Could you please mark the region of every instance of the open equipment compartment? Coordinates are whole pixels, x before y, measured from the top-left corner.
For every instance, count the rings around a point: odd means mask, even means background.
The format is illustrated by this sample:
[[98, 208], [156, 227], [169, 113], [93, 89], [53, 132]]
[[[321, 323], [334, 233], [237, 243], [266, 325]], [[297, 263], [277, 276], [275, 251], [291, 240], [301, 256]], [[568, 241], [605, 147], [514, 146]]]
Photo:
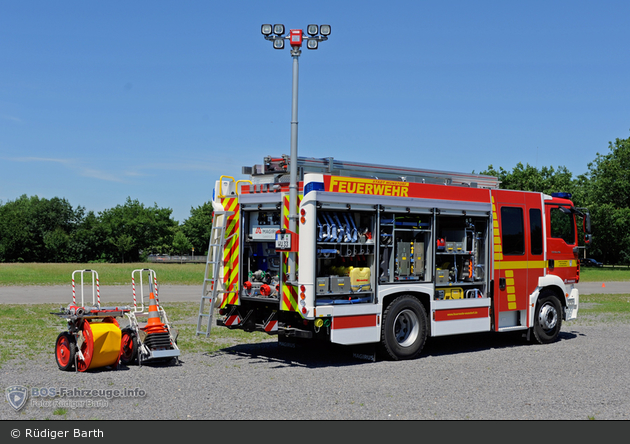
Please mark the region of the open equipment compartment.
[[489, 260], [488, 253], [488, 234], [489, 220], [487, 216], [473, 216], [458, 214], [446, 214], [436, 216], [435, 285], [435, 300], [458, 299], [474, 299], [488, 297], [488, 279], [489, 273], [488, 266]]
[[427, 282], [431, 280], [431, 276], [427, 254], [432, 238], [432, 216], [428, 210], [421, 213], [414, 213], [410, 212], [404, 213], [384, 212], [380, 214], [379, 227], [379, 283], [412, 282]]
[[345, 209], [326, 209], [318, 211], [317, 217], [316, 270], [316, 305], [347, 304], [374, 302], [374, 281], [373, 283], [375, 246], [372, 235], [374, 228], [375, 212], [371, 212], [356, 210], [350, 210]]
[[243, 241], [242, 265], [243, 269], [243, 284], [240, 297], [247, 298], [266, 298], [279, 299], [281, 257], [275, 246], [275, 236], [281, 225], [279, 209], [274, 206], [260, 206], [255, 210], [243, 211], [243, 231], [245, 235]]

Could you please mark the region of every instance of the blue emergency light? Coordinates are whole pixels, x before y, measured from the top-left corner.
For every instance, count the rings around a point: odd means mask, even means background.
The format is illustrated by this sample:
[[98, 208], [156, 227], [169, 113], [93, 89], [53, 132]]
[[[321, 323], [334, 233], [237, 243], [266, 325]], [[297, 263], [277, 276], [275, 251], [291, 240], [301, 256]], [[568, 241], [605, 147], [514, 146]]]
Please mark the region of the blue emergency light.
[[563, 192], [555, 192], [557, 193], [552, 193], [551, 196], [554, 197], [566, 199], [570, 199], [572, 198], [572, 194], [571, 193]]
[[325, 190], [324, 183], [322, 182], [308, 182], [304, 188], [304, 195], [306, 195], [311, 191], [323, 191]]

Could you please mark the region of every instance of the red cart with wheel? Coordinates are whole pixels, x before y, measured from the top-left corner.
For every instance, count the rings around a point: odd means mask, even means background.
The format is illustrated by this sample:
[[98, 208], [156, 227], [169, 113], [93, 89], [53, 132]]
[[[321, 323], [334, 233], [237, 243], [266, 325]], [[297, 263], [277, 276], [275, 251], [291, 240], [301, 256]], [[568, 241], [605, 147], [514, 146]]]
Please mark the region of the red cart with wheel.
[[[143, 362], [152, 361], [173, 361], [178, 362], [180, 351], [177, 345], [177, 332], [172, 327], [162, 305], [160, 305], [158, 295], [158, 284], [155, 271], [151, 269], [136, 269], [132, 273], [133, 308], [125, 313], [129, 321], [128, 325], [122, 329], [122, 348], [121, 363], [126, 364], [132, 364], [136, 362], [141, 366]], [[136, 292], [136, 281], [137, 277], [139, 285], [139, 296]]]
[[[68, 330], [60, 333], [57, 338], [55, 345], [55, 353], [56, 361], [60, 370], [67, 371], [74, 369], [81, 372], [102, 367], [117, 367], [120, 362], [123, 350], [122, 343], [122, 331], [116, 318], [121, 318], [131, 311], [129, 307], [101, 307], [98, 273], [92, 269], [75, 270], [72, 275], [72, 284], [73, 296], [72, 301], [65, 309], [61, 307], [60, 312], [51, 313], [67, 319]], [[92, 296], [92, 305], [86, 305], [84, 299], [85, 275], [89, 274], [91, 278]], [[78, 304], [75, 283], [75, 277], [76, 273], [80, 274], [80, 304]]]

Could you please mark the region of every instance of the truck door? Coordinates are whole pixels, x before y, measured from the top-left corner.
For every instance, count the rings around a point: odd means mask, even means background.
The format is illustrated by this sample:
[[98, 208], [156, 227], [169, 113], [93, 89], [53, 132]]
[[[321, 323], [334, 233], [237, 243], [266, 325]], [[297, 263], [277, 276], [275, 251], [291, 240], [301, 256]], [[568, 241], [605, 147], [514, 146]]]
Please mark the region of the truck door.
[[530, 225], [528, 208], [526, 204], [525, 193], [498, 190], [493, 192], [494, 246], [495, 251], [494, 276], [494, 298], [495, 330], [527, 326], [527, 314], [528, 296], [532, 286], [528, 280], [528, 271], [531, 249], [527, 248], [530, 243]]
[[545, 208], [547, 227], [547, 261], [549, 274], [557, 275], [566, 283], [571, 283], [576, 282], [577, 276], [577, 253], [573, 251], [577, 244], [577, 237], [576, 232], [575, 217], [569, 205], [557, 203], [546, 203]]

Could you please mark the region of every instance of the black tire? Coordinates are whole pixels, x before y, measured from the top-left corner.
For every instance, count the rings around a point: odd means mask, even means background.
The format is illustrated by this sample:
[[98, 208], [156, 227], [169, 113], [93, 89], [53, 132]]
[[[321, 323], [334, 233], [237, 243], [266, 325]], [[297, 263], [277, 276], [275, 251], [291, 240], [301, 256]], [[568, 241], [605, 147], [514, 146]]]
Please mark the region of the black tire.
[[127, 365], [132, 364], [136, 361], [137, 357], [138, 346], [136, 334], [133, 330], [129, 328], [122, 329], [121, 338], [122, 353], [121, 356], [121, 363]]
[[415, 297], [408, 295], [404, 295], [397, 298], [389, 304], [384, 313], [383, 318], [383, 323], [381, 335], [381, 350], [385, 356], [395, 360], [400, 360], [413, 359], [419, 356], [426, 341], [427, 335], [427, 316], [424, 307]]
[[562, 307], [559, 300], [552, 291], [544, 291], [539, 295], [534, 314], [533, 325], [533, 331], [536, 341], [541, 344], [551, 343], [556, 341], [560, 333], [562, 321]]
[[73, 367], [75, 362], [76, 348], [76, 342], [74, 336], [67, 332], [63, 332], [58, 335], [55, 344], [55, 356], [59, 369], [63, 371], [70, 371]]

